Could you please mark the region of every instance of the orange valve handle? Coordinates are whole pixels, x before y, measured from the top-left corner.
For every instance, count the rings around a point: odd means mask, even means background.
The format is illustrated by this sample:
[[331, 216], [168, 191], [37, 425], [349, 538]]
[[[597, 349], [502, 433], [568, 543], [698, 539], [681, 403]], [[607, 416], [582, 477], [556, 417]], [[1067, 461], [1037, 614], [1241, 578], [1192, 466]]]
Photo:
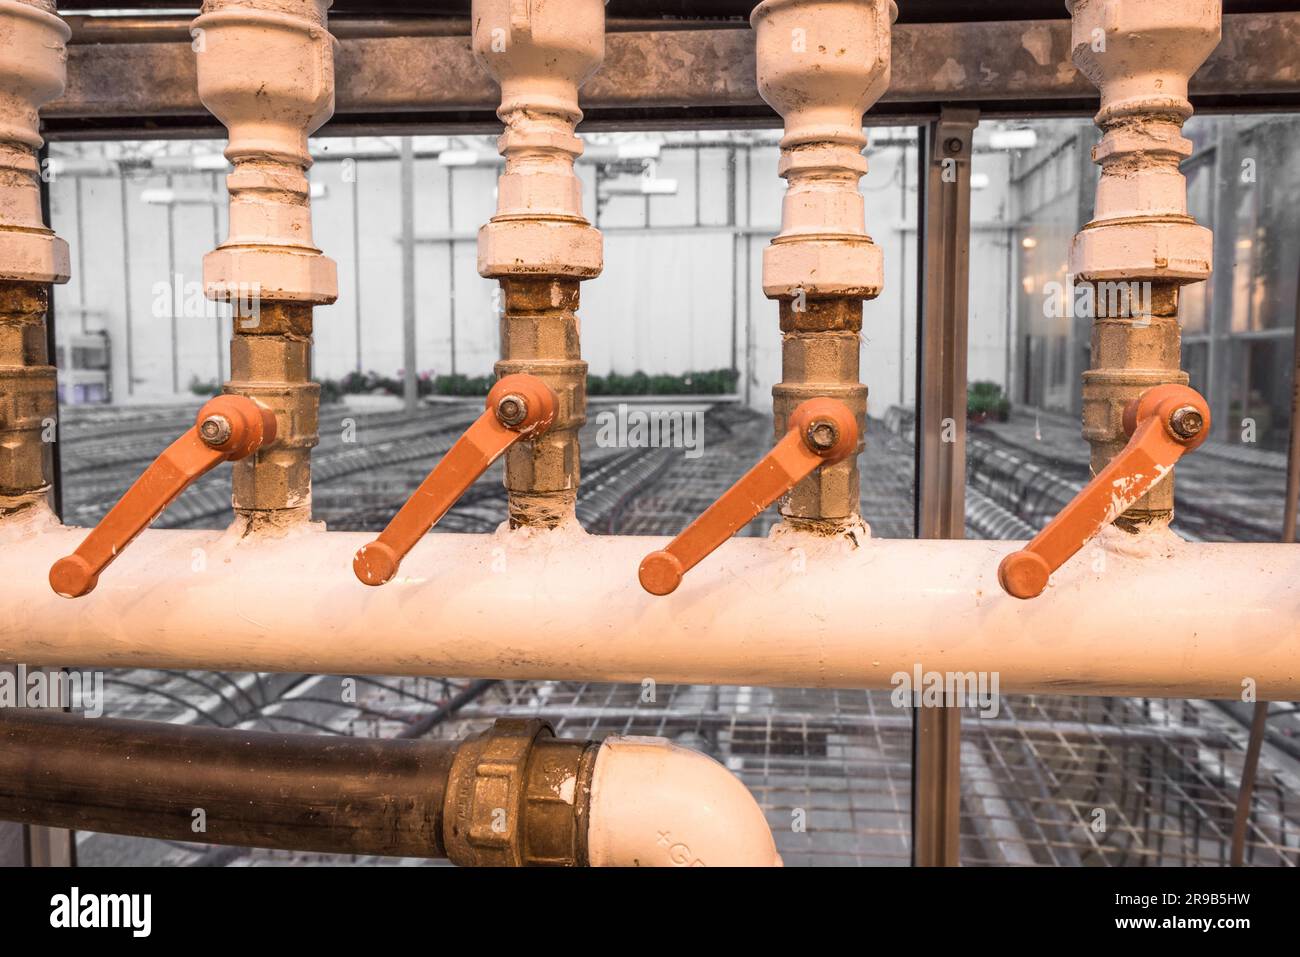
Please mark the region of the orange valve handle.
[[93, 591], [103, 570], [193, 482], [222, 462], [242, 459], [274, 441], [278, 430], [274, 414], [247, 397], [222, 394], [201, 407], [195, 425], [170, 445], [145, 471], [71, 555], [61, 559], [50, 568], [49, 581], [54, 591], [65, 598], [79, 598]]
[[853, 454], [858, 447], [860, 431], [852, 411], [841, 401], [817, 397], [799, 404], [790, 417], [790, 430], [769, 453], [664, 549], [650, 554], [641, 562], [638, 573], [641, 586], [650, 594], [662, 596], [672, 593], [680, 584], [684, 574], [819, 467], [835, 463]]
[[500, 379], [488, 394], [485, 411], [456, 442], [387, 526], [377, 539], [358, 550], [353, 561], [353, 572], [362, 583], [374, 586], [385, 584], [395, 576], [403, 558], [446, 513], [473, 483], [514, 443], [546, 431], [554, 421], [558, 400], [554, 392], [540, 379], [528, 374], [513, 374]]
[[1012, 596], [1027, 600], [1043, 593], [1050, 576], [1083, 547], [1103, 527], [1111, 523], [1157, 485], [1185, 452], [1195, 449], [1208, 437], [1211, 419], [1208, 403], [1197, 391], [1182, 385], [1161, 385], [1148, 390], [1131, 402], [1124, 412], [1124, 427], [1130, 438], [1124, 449], [1023, 549], [1005, 556], [997, 572], [1001, 587]]

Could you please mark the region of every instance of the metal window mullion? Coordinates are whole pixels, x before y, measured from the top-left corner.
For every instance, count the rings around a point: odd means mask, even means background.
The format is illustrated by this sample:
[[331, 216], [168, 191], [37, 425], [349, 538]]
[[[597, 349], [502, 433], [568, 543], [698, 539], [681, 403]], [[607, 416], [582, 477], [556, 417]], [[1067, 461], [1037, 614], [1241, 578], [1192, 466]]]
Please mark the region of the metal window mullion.
[[[971, 142], [978, 111], [946, 108], [926, 129], [920, 183], [919, 337], [917, 383], [916, 529], [918, 538], [960, 538], [964, 537], [967, 344], [969, 276]], [[960, 708], [946, 707], [914, 709], [913, 736], [912, 862], [918, 866], [957, 866], [960, 862]], [[937, 663], [919, 662], [924, 671]]]
[[[75, 830], [29, 825], [11, 825], [22, 829], [22, 862], [29, 866], [74, 866], [76, 862]], [[61, 519], [63, 511], [59, 415], [55, 417], [52, 449], [49, 504], [55, 515]], [[49, 363], [58, 366], [55, 299], [52, 289], [45, 319]], [[40, 195], [43, 222], [52, 225], [50, 186], [49, 180], [43, 175], [40, 179]], [[37, 154], [41, 170], [46, 168], [48, 149], [47, 145]], [[48, 674], [58, 674], [59, 668], [42, 669]], [[62, 702], [62, 709], [67, 710], [67, 702]]]

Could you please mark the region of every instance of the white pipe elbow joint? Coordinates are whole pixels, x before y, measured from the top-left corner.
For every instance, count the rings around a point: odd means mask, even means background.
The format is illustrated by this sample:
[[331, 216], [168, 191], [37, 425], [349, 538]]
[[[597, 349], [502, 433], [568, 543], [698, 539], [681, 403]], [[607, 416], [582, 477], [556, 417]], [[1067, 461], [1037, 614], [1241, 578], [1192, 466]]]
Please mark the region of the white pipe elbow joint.
[[602, 744], [595, 763], [592, 785], [588, 848], [591, 866], [633, 866], [666, 867], [699, 866], [764, 867], [783, 865], [764, 814], [747, 788], [727, 768], [705, 755], [676, 745], [661, 737], [609, 737]]

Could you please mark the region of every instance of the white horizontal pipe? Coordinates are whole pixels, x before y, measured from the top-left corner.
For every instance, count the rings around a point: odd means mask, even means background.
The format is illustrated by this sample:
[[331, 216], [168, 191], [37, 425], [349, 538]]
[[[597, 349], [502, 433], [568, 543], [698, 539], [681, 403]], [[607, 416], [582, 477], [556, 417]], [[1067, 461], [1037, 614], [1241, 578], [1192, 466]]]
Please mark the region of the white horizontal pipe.
[[1056, 574], [1046, 594], [1029, 602], [1010, 598], [997, 587], [996, 568], [1012, 542], [863, 540], [860, 546], [785, 531], [769, 539], [734, 538], [692, 571], [674, 595], [656, 599], [639, 588], [636, 568], [644, 555], [665, 545], [661, 538], [588, 536], [579, 529], [475, 535], [430, 534], [405, 558], [399, 578], [378, 589], [362, 585], [352, 576], [352, 556], [370, 535], [305, 529], [280, 539], [201, 531], [147, 531], [104, 573], [94, 594], [74, 601], [55, 596], [46, 583], [47, 569], [87, 534], [38, 516], [0, 523], [0, 662], [88, 667], [152, 667], [348, 674], [392, 674], [804, 687], [889, 688], [896, 672], [996, 672], [1000, 691], [1240, 698], [1244, 680], [1253, 679], [1261, 699], [1300, 699], [1300, 545], [1188, 544], [1168, 534], [1135, 539], [1113, 529]]

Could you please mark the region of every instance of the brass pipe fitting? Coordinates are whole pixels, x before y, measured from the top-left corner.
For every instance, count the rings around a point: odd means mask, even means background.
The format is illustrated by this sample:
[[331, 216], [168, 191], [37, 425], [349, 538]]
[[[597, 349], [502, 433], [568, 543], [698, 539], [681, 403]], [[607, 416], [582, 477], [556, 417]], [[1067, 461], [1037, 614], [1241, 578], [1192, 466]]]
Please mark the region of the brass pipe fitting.
[[66, 82], [66, 44], [71, 31], [57, 15], [54, 0], [0, 1], [0, 516], [48, 502], [53, 462], [50, 430], [58, 414], [56, 377], [47, 342], [46, 315], [49, 303], [49, 283], [67, 283], [70, 273], [68, 245], [45, 225], [42, 213], [37, 152], [44, 143], [39, 133], [39, 108], [62, 93]]
[[226, 181], [230, 199], [230, 235], [204, 260], [204, 287], [209, 298], [232, 303], [231, 378], [224, 391], [255, 399], [276, 414], [277, 442], [235, 466], [233, 500], [237, 514], [252, 525], [284, 526], [311, 519], [311, 450], [318, 442], [319, 387], [311, 381], [313, 306], [332, 303], [338, 298], [336, 265], [313, 244], [308, 170], [312, 163], [307, 138], [334, 113], [334, 39], [328, 31], [329, 0], [205, 0], [200, 16], [193, 21], [200, 99], [230, 131], [226, 157], [234, 166]]
[[498, 378], [521, 373], [538, 377], [554, 391], [558, 400], [555, 422], [545, 434], [511, 447], [506, 456], [505, 477], [512, 526], [556, 527], [573, 514], [580, 477], [579, 431], [586, 420], [586, 363], [581, 358], [577, 312], [581, 290], [578, 280], [546, 277], [504, 279], [500, 282], [505, 305], [500, 325], [502, 359], [494, 366]]
[[[1187, 385], [1190, 377], [1180, 369], [1181, 332], [1178, 320], [1178, 284], [1169, 283], [1152, 284], [1149, 304], [1130, 301], [1127, 292], [1108, 293], [1106, 283], [1092, 284], [1096, 312], [1091, 332], [1093, 367], [1083, 373], [1083, 436], [1091, 445], [1091, 472], [1098, 475], [1130, 442], [1123, 422], [1126, 407], [1144, 393], [1159, 385]], [[1113, 523], [1129, 532], [1151, 524], [1167, 525], [1172, 520], [1174, 505], [1174, 482], [1172, 473]]]
[[[779, 303], [784, 379], [773, 388], [775, 436], [785, 436], [792, 411], [806, 400], [821, 397], [842, 401], [858, 420], [859, 435], [865, 434], [867, 389], [859, 380], [863, 301], [878, 296], [883, 285], [883, 256], [867, 232], [859, 180], [867, 171], [862, 116], [889, 85], [891, 23], [898, 13], [892, 0], [764, 0], [750, 16], [756, 35], [758, 86], [763, 99], [785, 119], [778, 174], [787, 180], [781, 231], [763, 253], [763, 292]], [[859, 524], [859, 441], [852, 454], [809, 475], [781, 502], [781, 512], [788, 525], [834, 535]]]
[[[1193, 111], [1187, 96], [1188, 81], [1220, 40], [1221, 3], [1181, 0], [1159, 3], [1134, 0], [1073, 0], [1071, 8], [1073, 61], [1101, 90], [1101, 105], [1094, 121], [1103, 134], [1092, 155], [1101, 168], [1093, 219], [1075, 235], [1068, 264], [1093, 308], [1091, 369], [1083, 375], [1083, 435], [1090, 444], [1093, 474], [1101, 472], [1128, 444], [1122, 416], [1132, 400], [1158, 385], [1187, 385], [1188, 377], [1180, 368], [1179, 287], [1208, 279], [1212, 262], [1212, 233], [1188, 215], [1186, 182], [1179, 166], [1193, 151], [1181, 128]], [[1170, 523], [1175, 492], [1173, 471], [1114, 523], [1127, 531]]]
[[461, 866], [588, 866], [587, 842], [592, 781], [599, 743], [556, 738], [550, 724], [537, 719], [499, 719], [491, 728], [460, 743], [448, 776], [443, 815], [443, 839], [448, 859]]
[[46, 500], [52, 479], [52, 444], [46, 441], [46, 430], [57, 416], [56, 372], [49, 359], [45, 322], [50, 288], [43, 283], [0, 280], [0, 516]]
[[520, 4], [505, 0], [473, 0], [473, 48], [477, 61], [502, 87], [498, 115], [505, 128], [498, 147], [506, 162], [499, 180], [497, 212], [479, 233], [478, 266], [480, 276], [500, 280], [502, 299], [500, 376], [523, 373], [539, 376], [560, 398], [556, 424], [544, 435], [510, 449], [505, 466], [511, 526], [555, 527], [573, 520], [580, 473], [579, 429], [585, 421], [587, 365], [581, 359], [577, 313], [580, 282], [599, 275], [603, 266], [602, 237], [582, 214], [582, 187], [573, 169], [584, 148], [575, 131], [582, 118], [577, 90], [598, 69], [604, 58], [604, 4], [599, 0]]
[[867, 387], [859, 382], [860, 338], [863, 308], [862, 299], [854, 297], [839, 297], [824, 299], [808, 299], [801, 309], [797, 300], [779, 299], [780, 324], [782, 336], [783, 381], [773, 387], [775, 434], [778, 439], [788, 432], [790, 415], [802, 402], [820, 397], [837, 399], [849, 408], [857, 421], [859, 437], [851, 454], [824, 466], [798, 484], [782, 502], [781, 512], [788, 524], [810, 530], [834, 532], [857, 519], [860, 482], [858, 457], [864, 447], [863, 435], [866, 429]]
[[224, 392], [254, 399], [273, 412], [277, 420], [277, 441], [233, 466], [233, 499], [237, 513], [253, 524], [310, 519], [311, 490], [311, 451], [318, 443], [319, 384], [312, 381], [312, 304], [299, 302], [263, 302], [256, 323], [246, 328], [237, 315], [231, 345], [231, 377]]

